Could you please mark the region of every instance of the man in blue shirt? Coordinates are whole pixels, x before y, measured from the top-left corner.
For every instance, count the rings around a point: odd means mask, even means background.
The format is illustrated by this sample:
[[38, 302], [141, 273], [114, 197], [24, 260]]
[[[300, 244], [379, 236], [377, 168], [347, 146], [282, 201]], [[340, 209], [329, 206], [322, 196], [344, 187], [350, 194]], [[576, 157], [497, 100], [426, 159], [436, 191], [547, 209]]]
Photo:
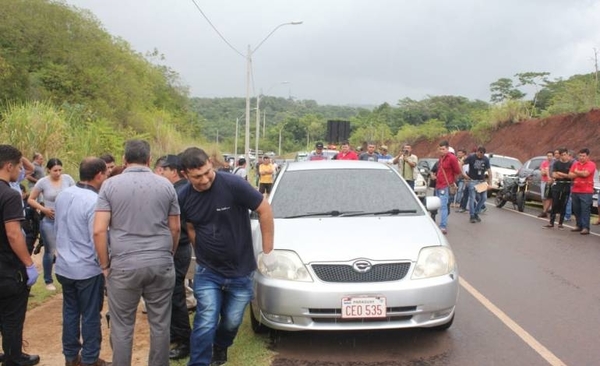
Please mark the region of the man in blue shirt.
[[107, 166], [103, 159], [96, 158], [86, 158], [79, 165], [80, 182], [66, 189], [57, 196], [55, 207], [55, 226], [57, 234], [57, 257], [55, 265], [55, 273], [62, 286], [63, 296], [63, 332], [62, 336], [63, 350], [67, 366], [88, 365], [103, 366], [107, 363], [99, 357], [102, 339], [101, 328], [101, 313], [103, 301], [104, 277], [96, 255], [93, 238], [93, 225], [99, 189], [107, 177]]
[[259, 217], [263, 253], [268, 255], [273, 250], [274, 224], [271, 208], [267, 200], [241, 177], [231, 174], [214, 171], [212, 163], [205, 151], [198, 148], [188, 148], [180, 156], [182, 169], [190, 184], [184, 187], [179, 194], [181, 213], [185, 218], [190, 241], [194, 246], [197, 264], [194, 280], [194, 293], [197, 300], [197, 308], [192, 329], [190, 366], [223, 365], [227, 360], [227, 348], [231, 346], [243, 319], [245, 309], [253, 296], [253, 288], [252, 279], [256, 264], [253, 247], [249, 211], [256, 211]]

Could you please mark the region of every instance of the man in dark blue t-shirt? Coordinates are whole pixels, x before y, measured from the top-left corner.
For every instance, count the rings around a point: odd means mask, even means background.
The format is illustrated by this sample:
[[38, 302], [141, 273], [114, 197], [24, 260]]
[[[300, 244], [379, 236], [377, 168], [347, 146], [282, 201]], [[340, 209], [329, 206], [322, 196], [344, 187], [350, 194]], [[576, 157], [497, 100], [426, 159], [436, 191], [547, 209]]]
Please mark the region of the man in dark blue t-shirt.
[[[476, 223], [481, 221], [479, 215], [485, 203], [487, 196], [487, 190], [484, 189], [479, 191], [476, 186], [487, 181], [489, 187], [492, 178], [492, 174], [489, 159], [485, 155], [486, 150], [484, 146], [479, 146], [476, 152], [465, 158], [462, 165], [469, 165], [468, 173], [469, 183], [468, 187], [469, 191], [469, 203], [470, 223]], [[486, 173], [488, 174], [486, 179]]]
[[188, 234], [195, 250], [197, 265], [194, 281], [194, 293], [197, 300], [197, 306], [191, 338], [191, 352], [189, 366], [194, 366], [225, 363], [227, 359], [227, 349], [233, 342], [243, 318], [245, 309], [253, 296], [252, 274], [256, 268], [250, 223], [249, 210], [258, 212], [262, 241], [263, 254], [269, 254], [273, 248], [274, 223], [271, 208], [267, 200], [246, 181], [239, 176], [215, 171], [207, 154], [199, 148], [188, 148], [180, 156], [183, 171], [190, 184], [182, 188], [179, 195], [181, 214], [185, 218]]

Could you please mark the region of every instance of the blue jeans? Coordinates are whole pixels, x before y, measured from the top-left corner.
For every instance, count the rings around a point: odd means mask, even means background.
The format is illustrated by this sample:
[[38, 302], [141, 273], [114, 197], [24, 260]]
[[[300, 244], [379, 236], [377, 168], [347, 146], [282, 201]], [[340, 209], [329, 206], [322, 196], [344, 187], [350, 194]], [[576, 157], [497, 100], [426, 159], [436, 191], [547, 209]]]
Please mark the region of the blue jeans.
[[591, 209], [592, 199], [593, 193], [575, 193], [571, 192], [572, 202], [572, 207], [573, 213], [576, 217], [576, 226], [582, 229], [589, 229], [590, 225]]
[[104, 276], [100, 274], [88, 279], [76, 280], [57, 275], [57, 279], [62, 286], [63, 296], [63, 330], [62, 337], [63, 351], [66, 361], [75, 360], [81, 351], [81, 363], [92, 364], [99, 358], [102, 338], [101, 329], [101, 313], [103, 302]]
[[441, 199], [440, 216], [441, 214], [439, 227], [445, 229], [447, 228], [448, 217], [449, 213], [449, 191], [448, 187], [440, 189], [436, 189], [436, 195]]
[[454, 202], [456, 205], [456, 203], [460, 204], [462, 200], [463, 195], [465, 195], [467, 187], [466, 186], [466, 182], [463, 180], [465, 179], [459, 179], [457, 182], [458, 188], [457, 192], [455, 196]]
[[45, 284], [49, 284], [53, 282], [52, 274], [52, 270], [54, 262], [54, 257], [56, 250], [56, 233], [54, 223], [54, 221], [46, 217], [41, 221], [40, 228], [40, 234], [44, 243], [44, 253], [42, 263], [43, 264], [44, 280]]
[[572, 213], [572, 198], [571, 194], [570, 194], [567, 201], [565, 211], [565, 215], [564, 219], [566, 220], [570, 220]]
[[253, 297], [253, 272], [246, 276], [234, 278], [227, 278], [205, 267], [197, 265], [194, 280], [194, 294], [197, 300], [197, 309], [194, 319], [191, 340], [191, 352], [188, 366], [208, 366], [211, 361], [213, 344], [223, 349], [231, 346], [243, 319], [245, 309]]
[[486, 199], [487, 195], [487, 190], [479, 194], [474, 186], [484, 181], [480, 180], [473, 180], [468, 183], [469, 201], [469, 210], [470, 216], [478, 215], [485, 204]]

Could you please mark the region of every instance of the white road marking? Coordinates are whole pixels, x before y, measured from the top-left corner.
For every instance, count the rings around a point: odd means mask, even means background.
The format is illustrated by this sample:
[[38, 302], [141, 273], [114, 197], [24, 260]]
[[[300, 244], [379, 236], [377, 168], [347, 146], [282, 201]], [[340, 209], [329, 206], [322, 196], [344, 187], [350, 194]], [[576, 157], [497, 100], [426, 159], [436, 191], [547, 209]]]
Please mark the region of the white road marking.
[[459, 279], [462, 287], [466, 290], [486, 308], [491, 312], [510, 329], [552, 366], [565, 366], [567, 365], [532, 336], [489, 300], [466, 281], [464, 278], [460, 277]]

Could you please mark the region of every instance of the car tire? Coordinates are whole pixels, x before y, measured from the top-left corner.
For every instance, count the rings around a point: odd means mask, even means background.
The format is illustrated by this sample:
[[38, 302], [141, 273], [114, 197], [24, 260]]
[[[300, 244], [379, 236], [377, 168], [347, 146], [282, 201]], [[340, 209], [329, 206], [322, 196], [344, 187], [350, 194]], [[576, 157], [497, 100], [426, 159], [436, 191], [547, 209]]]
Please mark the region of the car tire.
[[519, 212], [523, 212], [524, 211], [525, 201], [525, 193], [521, 191], [519, 192], [517, 192], [516, 202], [517, 204], [517, 208]]
[[254, 333], [257, 334], [264, 334], [268, 332], [269, 328], [263, 324], [256, 318], [254, 314], [254, 310], [252, 306], [252, 304], [251, 303], [249, 307], [250, 313], [250, 317], [251, 327]]
[[452, 317], [447, 323], [433, 327], [428, 328], [429, 330], [434, 331], [445, 331], [449, 329], [452, 325], [455, 317], [454, 313]]

